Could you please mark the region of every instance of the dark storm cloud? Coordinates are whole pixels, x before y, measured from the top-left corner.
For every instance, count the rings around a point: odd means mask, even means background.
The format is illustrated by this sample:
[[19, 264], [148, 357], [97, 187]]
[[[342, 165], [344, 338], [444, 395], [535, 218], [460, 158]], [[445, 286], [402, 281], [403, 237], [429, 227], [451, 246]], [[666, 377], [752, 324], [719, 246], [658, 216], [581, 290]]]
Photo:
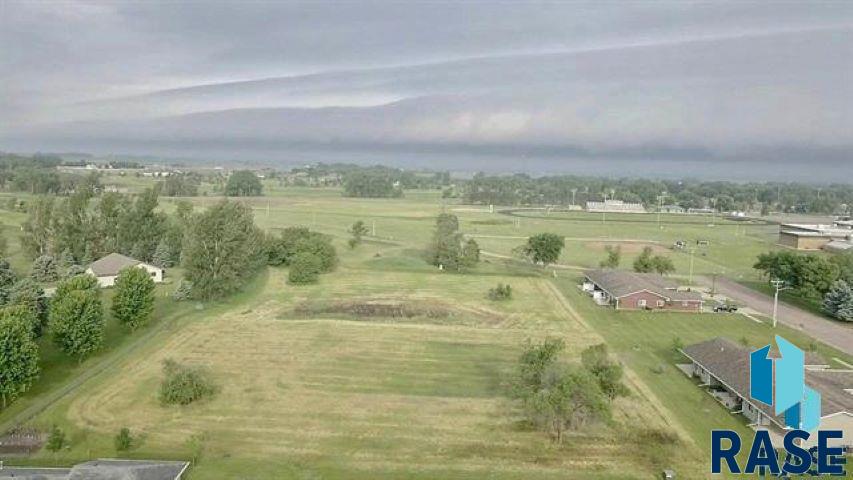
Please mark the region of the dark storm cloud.
[[0, 125], [0, 148], [146, 152], [160, 145], [171, 153], [187, 155], [214, 150], [249, 159], [252, 153], [321, 146], [327, 151], [451, 151], [466, 154], [525, 151], [555, 159], [561, 156], [683, 157], [705, 162], [766, 157], [767, 153], [795, 163], [802, 152], [834, 166], [853, 151], [853, 81], [853, 3], [792, 3], [628, 2], [592, 3], [437, 3], [383, 2], [293, 3], [63, 3], [0, 2]]

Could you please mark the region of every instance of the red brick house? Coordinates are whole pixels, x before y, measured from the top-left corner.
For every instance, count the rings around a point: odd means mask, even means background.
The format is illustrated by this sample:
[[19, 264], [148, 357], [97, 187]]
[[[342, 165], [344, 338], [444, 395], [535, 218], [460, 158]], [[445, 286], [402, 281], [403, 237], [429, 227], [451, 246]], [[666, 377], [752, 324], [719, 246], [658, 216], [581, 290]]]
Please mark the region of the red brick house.
[[663, 310], [697, 312], [701, 312], [703, 303], [701, 293], [679, 290], [678, 284], [660, 275], [652, 274], [642, 274], [633, 272], [616, 270], [593, 270], [586, 272], [583, 286], [583, 290], [590, 294], [599, 305], [608, 305], [620, 310], [626, 309], [641, 310]]

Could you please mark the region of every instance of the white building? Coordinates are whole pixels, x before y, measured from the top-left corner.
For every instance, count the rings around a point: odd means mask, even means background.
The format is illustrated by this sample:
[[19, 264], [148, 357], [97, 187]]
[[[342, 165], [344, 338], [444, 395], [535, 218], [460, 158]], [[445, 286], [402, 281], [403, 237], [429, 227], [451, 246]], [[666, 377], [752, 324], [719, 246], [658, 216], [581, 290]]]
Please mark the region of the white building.
[[136, 267], [145, 269], [156, 283], [163, 282], [164, 269], [160, 268], [140, 261], [117, 253], [112, 253], [94, 262], [87, 268], [86, 272], [97, 277], [100, 287], [110, 287], [114, 285], [117, 276], [122, 269], [130, 267]]

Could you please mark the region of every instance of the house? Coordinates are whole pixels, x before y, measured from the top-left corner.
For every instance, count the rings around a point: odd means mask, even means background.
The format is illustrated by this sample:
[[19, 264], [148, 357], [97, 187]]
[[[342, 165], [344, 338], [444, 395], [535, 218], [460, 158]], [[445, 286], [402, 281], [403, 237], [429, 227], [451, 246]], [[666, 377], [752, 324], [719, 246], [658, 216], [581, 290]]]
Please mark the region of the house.
[[164, 273], [163, 269], [117, 253], [112, 253], [94, 262], [87, 268], [86, 272], [96, 276], [101, 287], [110, 287], [114, 285], [116, 278], [121, 270], [128, 267], [138, 267], [147, 270], [155, 283], [159, 283], [163, 282]]
[[[692, 378], [698, 378], [711, 395], [727, 408], [747, 417], [754, 429], [768, 430], [779, 437], [783, 436], [786, 429], [784, 415], [776, 416], [773, 407], [750, 397], [750, 354], [754, 349], [740, 345], [722, 337], [716, 338], [684, 347], [680, 351], [692, 362], [678, 367]], [[806, 351], [805, 360], [805, 382], [821, 394], [821, 429], [843, 430], [843, 438], [832, 446], [853, 447], [853, 374], [853, 370], [832, 370], [820, 357]], [[813, 438], [803, 444], [808, 448], [814, 444]]]
[[703, 296], [697, 292], [679, 290], [678, 284], [660, 275], [654, 274], [644, 274], [626, 271], [601, 269], [586, 272], [582, 288], [600, 305], [607, 305], [612, 306], [618, 310], [631, 309], [685, 311], [690, 312], [702, 312]]
[[822, 224], [780, 224], [779, 241], [780, 245], [799, 250], [819, 250], [825, 247], [831, 242], [835, 241], [848, 242], [853, 240], [853, 227], [847, 225], [843, 221], [836, 222], [832, 225]]
[[625, 213], [646, 213], [645, 207], [640, 203], [627, 203], [620, 200], [606, 200], [602, 202], [594, 201], [588, 201], [586, 204], [586, 210], [590, 212]]
[[189, 466], [189, 462], [173, 461], [119, 460], [109, 459], [100, 459], [76, 465], [70, 468], [14, 467], [4, 467], [0, 461], [0, 480], [14, 479], [19, 480], [69, 480], [76, 479], [99, 480], [134, 479], [157, 480], [180, 480]]

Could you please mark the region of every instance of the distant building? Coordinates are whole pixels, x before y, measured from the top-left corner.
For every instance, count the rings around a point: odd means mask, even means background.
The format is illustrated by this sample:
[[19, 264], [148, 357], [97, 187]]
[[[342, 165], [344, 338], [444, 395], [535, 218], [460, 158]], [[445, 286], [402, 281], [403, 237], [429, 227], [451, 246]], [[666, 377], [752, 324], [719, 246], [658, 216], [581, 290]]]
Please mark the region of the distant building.
[[117, 276], [122, 269], [130, 267], [138, 267], [147, 270], [155, 283], [161, 283], [163, 280], [164, 269], [160, 268], [117, 253], [112, 253], [90, 264], [86, 272], [97, 277], [100, 287], [110, 287], [114, 285]]
[[603, 202], [593, 201], [588, 201], [586, 204], [586, 210], [590, 212], [601, 212], [624, 213], [646, 213], [645, 207], [640, 203], [627, 203], [620, 200], [607, 200]]
[[658, 208], [658, 211], [662, 213], [681, 214], [685, 213], [685, 209], [678, 205], [663, 205]]
[[853, 238], [853, 226], [848, 225], [844, 222], [837, 222], [831, 225], [823, 224], [780, 224], [779, 243], [780, 245], [799, 250], [819, 250], [825, 247], [832, 241], [850, 242]]
[[[698, 378], [711, 395], [729, 410], [742, 414], [749, 419], [752, 428], [766, 430], [781, 437], [787, 428], [783, 416], [777, 416], [773, 407], [750, 397], [750, 354], [752, 349], [733, 342], [725, 338], [720, 337], [684, 347], [681, 351], [692, 363], [678, 367], [690, 376]], [[805, 357], [805, 383], [821, 394], [821, 429], [842, 430], [844, 439], [829, 441], [835, 446], [853, 447], [853, 393], [853, 370], [831, 370], [824, 360], [807, 351]], [[814, 444], [814, 436], [803, 445], [808, 448]]]
[[582, 289], [590, 295], [597, 304], [611, 306], [619, 310], [629, 309], [666, 310], [696, 312], [701, 312], [704, 301], [701, 294], [697, 292], [680, 290], [677, 283], [657, 274], [646, 274], [617, 270], [591, 270], [586, 273]]
[[699, 214], [712, 215], [716, 213], [714, 209], [708, 208], [689, 208], [686, 213], [695, 214]]
[[111, 459], [100, 459], [79, 464], [69, 468], [29, 467], [0, 467], [0, 480], [14, 479], [19, 480], [113, 480], [143, 480], [180, 480], [189, 466], [189, 462], [175, 461], [115, 460]]

